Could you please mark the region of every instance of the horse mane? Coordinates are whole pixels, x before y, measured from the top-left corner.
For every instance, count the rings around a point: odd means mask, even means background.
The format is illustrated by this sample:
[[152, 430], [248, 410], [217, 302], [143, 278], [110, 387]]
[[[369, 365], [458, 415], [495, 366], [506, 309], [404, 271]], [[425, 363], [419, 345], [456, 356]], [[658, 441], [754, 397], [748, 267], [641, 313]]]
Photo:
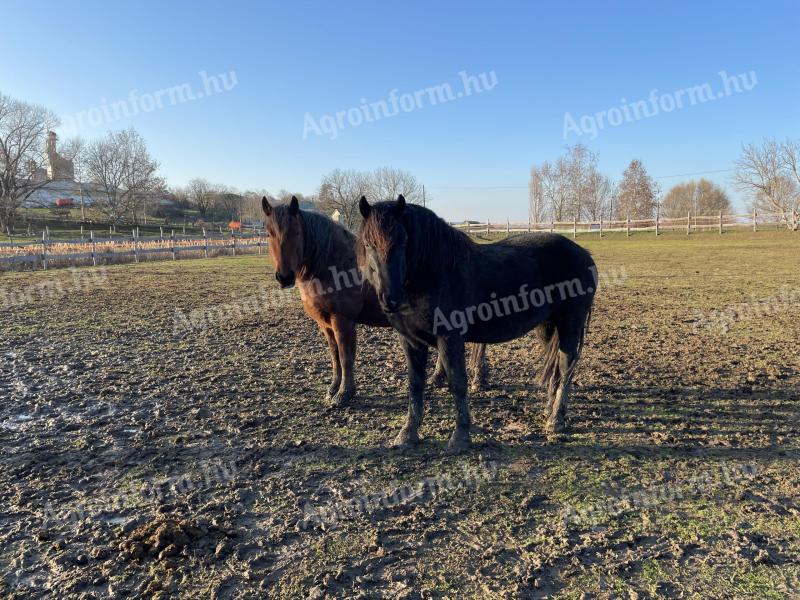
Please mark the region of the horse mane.
[[368, 242], [379, 252], [385, 256], [388, 252], [394, 226], [401, 220], [408, 237], [406, 251], [406, 265], [408, 272], [418, 272], [432, 274], [450, 271], [458, 264], [469, 260], [475, 248], [475, 243], [463, 232], [451, 226], [432, 211], [419, 205], [407, 204], [399, 220], [394, 211], [396, 202], [377, 202], [373, 205], [368, 219], [365, 220], [359, 233], [359, 243], [357, 249], [359, 264], [363, 264], [364, 250], [364, 242]]
[[[340, 264], [343, 252], [352, 252], [356, 237], [348, 230], [325, 215], [313, 211], [299, 210], [300, 222], [303, 235], [303, 247], [302, 266], [298, 275], [302, 279], [321, 278], [329, 274], [330, 265]], [[280, 205], [273, 208], [273, 218], [283, 230], [291, 217], [288, 205]]]

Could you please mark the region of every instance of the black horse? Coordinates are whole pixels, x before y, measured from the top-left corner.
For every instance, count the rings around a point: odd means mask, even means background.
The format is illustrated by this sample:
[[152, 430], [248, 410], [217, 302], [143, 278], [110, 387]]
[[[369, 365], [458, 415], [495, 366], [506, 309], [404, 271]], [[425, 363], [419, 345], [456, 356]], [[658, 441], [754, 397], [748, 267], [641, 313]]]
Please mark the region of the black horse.
[[464, 342], [497, 343], [517, 338], [536, 328], [546, 347], [540, 381], [547, 385], [546, 431], [552, 434], [563, 430], [570, 386], [589, 322], [598, 279], [595, 265], [588, 251], [561, 235], [540, 233], [516, 235], [492, 244], [477, 244], [429, 210], [416, 205], [407, 205], [401, 194], [396, 202], [380, 202], [372, 205], [362, 196], [359, 209], [364, 219], [359, 233], [358, 256], [360, 269], [378, 293], [379, 302], [391, 325], [399, 332], [408, 363], [409, 405], [407, 421], [394, 443], [402, 447], [419, 442], [418, 430], [422, 420], [426, 365], [429, 346], [438, 348], [456, 404], [456, 427], [447, 447], [454, 452], [469, 447], [471, 419], [466, 394]]

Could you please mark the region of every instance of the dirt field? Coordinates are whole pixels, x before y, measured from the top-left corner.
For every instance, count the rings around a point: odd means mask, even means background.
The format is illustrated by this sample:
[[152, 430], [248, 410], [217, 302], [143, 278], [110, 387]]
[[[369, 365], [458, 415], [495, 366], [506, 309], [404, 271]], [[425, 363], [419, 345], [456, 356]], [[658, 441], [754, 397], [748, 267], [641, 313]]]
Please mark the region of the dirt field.
[[[362, 598], [800, 598], [800, 299], [799, 234], [750, 233], [618, 237], [586, 240], [602, 272], [614, 272], [617, 280], [600, 289], [563, 440], [548, 441], [540, 431], [543, 391], [533, 384], [538, 346], [532, 335], [489, 350], [490, 388], [470, 396], [476, 428], [474, 450], [458, 457], [444, 453], [453, 422], [453, 404], [444, 390], [431, 390], [420, 448], [405, 454], [386, 447], [405, 418], [405, 367], [393, 331], [360, 329], [357, 400], [346, 409], [328, 409], [323, 400], [329, 380], [328, 348], [294, 296], [274, 296], [275, 281], [266, 256], [118, 265], [99, 271], [3, 274], [0, 284], [0, 597]], [[785, 297], [794, 301], [774, 301], [758, 309], [721, 312], [738, 303]], [[185, 332], [192, 319], [205, 330]]]

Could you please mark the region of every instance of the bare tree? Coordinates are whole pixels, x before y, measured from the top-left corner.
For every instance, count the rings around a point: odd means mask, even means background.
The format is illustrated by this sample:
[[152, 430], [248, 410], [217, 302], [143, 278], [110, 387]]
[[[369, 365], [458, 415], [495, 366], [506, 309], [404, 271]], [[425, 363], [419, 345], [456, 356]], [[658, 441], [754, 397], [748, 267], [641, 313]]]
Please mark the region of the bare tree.
[[532, 221], [540, 222], [548, 217], [555, 221], [562, 221], [568, 219], [590, 219], [595, 220], [606, 214], [613, 191], [613, 185], [609, 178], [598, 172], [598, 156], [580, 144], [568, 148], [564, 156], [557, 158], [553, 164], [546, 161], [540, 166], [532, 166], [529, 184], [529, 214]]
[[362, 171], [337, 169], [322, 178], [318, 195], [321, 208], [326, 211], [338, 211], [340, 216], [340, 223], [349, 229], [354, 230], [358, 227], [361, 219], [358, 206], [361, 196], [369, 196], [371, 192], [371, 185], [369, 175]]
[[623, 174], [623, 178], [618, 185], [615, 197], [616, 203], [614, 210], [616, 217], [620, 219], [629, 216], [636, 219], [648, 219], [654, 217], [660, 191], [660, 187], [647, 173], [641, 161], [633, 159]]
[[188, 199], [197, 210], [202, 218], [205, 218], [209, 210], [214, 207], [214, 203], [220, 194], [222, 186], [216, 185], [203, 178], [193, 178], [187, 185], [187, 190]]
[[530, 170], [530, 177], [528, 186], [529, 202], [529, 221], [533, 223], [540, 223], [546, 220], [548, 201], [545, 195], [545, 177], [541, 167], [533, 166]]
[[111, 132], [104, 138], [96, 140], [86, 147], [86, 168], [88, 177], [100, 190], [99, 197], [95, 198], [96, 206], [116, 225], [128, 214], [137, 222], [137, 210], [146, 213], [146, 201], [154, 195], [163, 192], [164, 182], [156, 174], [159, 165], [150, 155], [142, 138], [134, 129], [123, 131]]
[[245, 206], [245, 197], [233, 188], [222, 185], [219, 185], [214, 201], [215, 213], [220, 213], [223, 218], [235, 220], [241, 220]]
[[61, 144], [60, 149], [61, 156], [73, 163], [75, 179], [78, 186], [81, 212], [81, 220], [85, 220], [85, 213], [83, 183], [86, 170], [85, 164], [86, 156], [86, 143], [83, 138], [77, 136], [67, 140]]
[[788, 141], [782, 144], [766, 138], [760, 145], [748, 144], [742, 146], [742, 154], [736, 162], [736, 171], [734, 178], [737, 187], [749, 195], [753, 210], [777, 213], [779, 217], [788, 227], [792, 227], [791, 212], [797, 210], [800, 197], [800, 179], [797, 175], [798, 147], [796, 142]]
[[604, 175], [594, 168], [589, 174], [586, 180], [585, 200], [584, 209], [584, 216], [594, 221], [604, 218], [609, 220], [613, 218], [612, 205], [612, 199], [615, 193], [614, 184], [608, 176]]
[[785, 169], [794, 180], [799, 187], [800, 185], [800, 140], [787, 140], [780, 145], [781, 155], [781, 159]]
[[[401, 193], [408, 203], [423, 204], [423, 188], [414, 175], [407, 171], [390, 167], [382, 167], [374, 171], [371, 175], [371, 196], [377, 200], [395, 200]], [[424, 199], [426, 203], [431, 199], [427, 195]]]
[[798, 173], [798, 162], [800, 162], [800, 145], [795, 141], [788, 141], [781, 143], [771, 139], [764, 139], [760, 145], [748, 144], [743, 146], [742, 154], [736, 163], [736, 171], [734, 177], [735, 184], [750, 197], [752, 209], [759, 211], [777, 213], [781, 221], [791, 228], [795, 225], [791, 215], [800, 208], [800, 177]]
[[669, 218], [679, 218], [686, 217], [688, 213], [704, 216], [713, 216], [719, 213], [728, 214], [731, 210], [731, 202], [726, 192], [714, 183], [702, 178], [698, 181], [691, 181], [674, 185], [664, 197], [662, 204], [662, 214]]
[[42, 106], [16, 100], [0, 93], [0, 226], [4, 230], [13, 229], [18, 215], [18, 210], [33, 194], [47, 183], [47, 177], [39, 175], [45, 164], [44, 150], [46, 143], [47, 133], [58, 125], [58, 119], [54, 113]]

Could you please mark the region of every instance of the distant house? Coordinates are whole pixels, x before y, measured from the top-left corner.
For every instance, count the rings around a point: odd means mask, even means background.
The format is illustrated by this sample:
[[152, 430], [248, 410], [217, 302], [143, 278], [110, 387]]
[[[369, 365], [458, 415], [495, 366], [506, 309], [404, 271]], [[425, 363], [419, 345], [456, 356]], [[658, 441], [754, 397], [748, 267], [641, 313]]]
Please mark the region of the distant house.
[[335, 209], [331, 215], [332, 216], [330, 216], [332, 220], [338, 223], [341, 221], [341, 212], [337, 209]]

